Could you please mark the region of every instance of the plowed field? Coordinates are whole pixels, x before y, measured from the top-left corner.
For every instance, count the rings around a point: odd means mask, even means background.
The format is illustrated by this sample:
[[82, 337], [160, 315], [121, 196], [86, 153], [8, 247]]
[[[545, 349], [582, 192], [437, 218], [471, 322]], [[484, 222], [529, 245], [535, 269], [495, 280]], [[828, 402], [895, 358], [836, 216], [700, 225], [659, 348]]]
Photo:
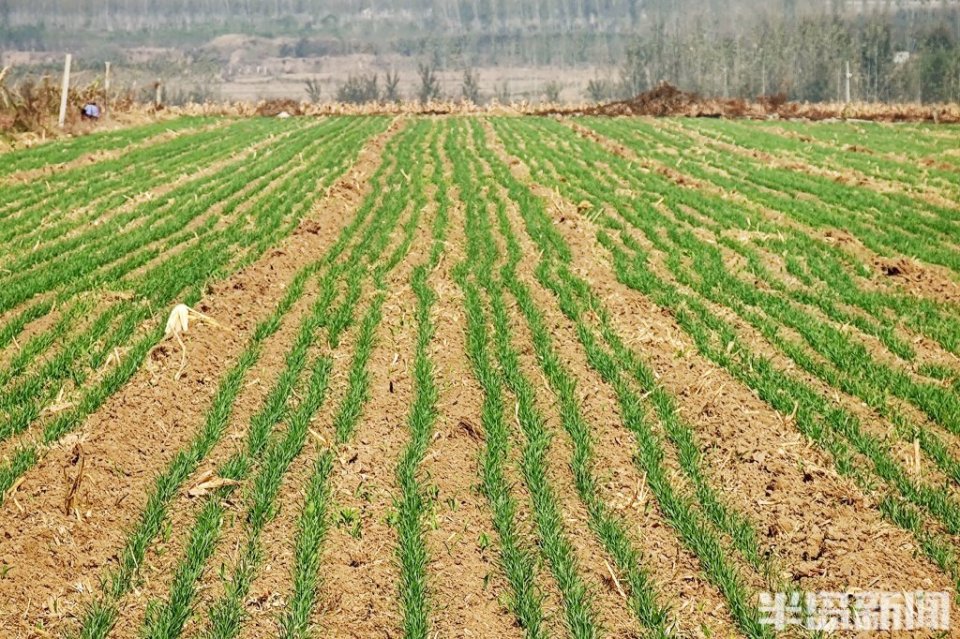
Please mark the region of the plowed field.
[[[771, 624], [767, 593], [947, 593], [955, 601], [960, 587], [960, 128], [947, 125], [622, 118], [341, 116], [328, 118], [184, 119], [54, 143], [0, 155], [0, 637], [292, 638], [455, 637], [810, 637], [811, 619]], [[949, 636], [949, 631], [918, 623], [901, 636]], [[188, 326], [167, 324], [178, 304], [187, 305]], [[871, 612], [849, 603], [857, 620]]]

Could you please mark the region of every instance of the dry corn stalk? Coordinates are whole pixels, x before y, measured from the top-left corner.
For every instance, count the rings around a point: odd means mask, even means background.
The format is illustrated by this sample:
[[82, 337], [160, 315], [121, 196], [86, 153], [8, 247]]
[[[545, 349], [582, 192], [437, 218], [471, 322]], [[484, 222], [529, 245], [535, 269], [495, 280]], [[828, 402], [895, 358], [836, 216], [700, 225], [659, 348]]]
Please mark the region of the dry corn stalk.
[[[175, 338], [181, 349], [181, 362], [174, 379], [178, 381], [181, 377], [186, 365], [186, 347], [180, 335], [188, 331], [191, 315], [198, 321], [206, 322], [218, 328], [223, 328], [221, 324], [212, 318], [183, 304], [177, 304], [172, 310], [167, 321], [164, 332], [164, 341]], [[159, 343], [150, 353], [160, 347]]]
[[206, 495], [215, 490], [227, 486], [237, 486], [240, 482], [234, 480], [216, 476], [213, 471], [209, 470], [204, 472], [198, 477], [195, 485], [186, 492], [189, 497], [198, 497]]

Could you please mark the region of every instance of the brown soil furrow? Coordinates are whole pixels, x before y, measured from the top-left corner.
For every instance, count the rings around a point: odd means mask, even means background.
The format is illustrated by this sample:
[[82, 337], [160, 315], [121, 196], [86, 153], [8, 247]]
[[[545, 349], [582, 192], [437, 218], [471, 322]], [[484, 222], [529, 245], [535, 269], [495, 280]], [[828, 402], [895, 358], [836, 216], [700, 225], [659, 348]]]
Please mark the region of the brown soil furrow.
[[[697, 429], [707, 466], [717, 480], [722, 477], [726, 501], [749, 515], [766, 543], [774, 547], [796, 582], [806, 590], [842, 590], [845, 586], [862, 587], [863, 583], [883, 584], [887, 589], [908, 588], [947, 583], [947, 578], [918, 554], [917, 542], [907, 533], [884, 520], [852, 482], [836, 475], [831, 458], [796, 433], [790, 418], [777, 413], [726, 372], [700, 357], [690, 339], [676, 326], [671, 314], [652, 305], [645, 297], [615, 282], [589, 277], [601, 290], [609, 287], [621, 293], [601, 294], [620, 323], [622, 335], [638, 334], [646, 350], [660, 346], [653, 367], [680, 402], [681, 414]], [[732, 312], [706, 302], [707, 306], [733, 325], [752, 351], [771, 359], [775, 365], [794, 374], [859, 417], [863, 428], [881, 437], [891, 428], [860, 402], [799, 371], [796, 366]], [[650, 268], [671, 282], [665, 266], [654, 258]], [[669, 342], [657, 343], [664, 330], [651, 320], [668, 323]], [[673, 370], [679, 381], [669, 381], [663, 369]], [[869, 461], [859, 458], [860, 465], [870, 467]]]
[[[55, 614], [39, 607], [50, 598], [62, 596], [75, 582], [71, 574], [90, 582], [84, 590], [92, 589], [103, 566], [113, 562], [123, 542], [124, 531], [142, 510], [150, 483], [201, 422], [220, 378], [236, 358], [259, 319], [268, 316], [296, 271], [328, 247], [350, 219], [360, 196], [356, 184], [371, 174], [387, 138], [394, 132], [395, 127], [367, 143], [356, 165], [314, 207], [298, 231], [252, 265], [221, 283], [212, 285], [200, 309], [227, 327], [220, 329], [201, 324], [185, 336], [189, 364], [180, 383], [172, 379], [179, 362], [178, 348], [166, 345], [152, 371], [145, 365], [129, 383], [86, 420], [79, 432], [48, 452], [43, 460], [25, 475], [22, 482], [0, 511], [0, 528], [3, 532], [0, 560], [11, 569], [0, 582], [0, 625], [27, 628], [42, 620], [46, 628], [58, 624]], [[83, 518], [65, 516], [62, 502], [67, 488], [62, 469], [70, 468], [73, 442], [84, 437], [85, 474], [78, 499]], [[23, 616], [29, 601], [32, 614]]]
[[[266, 344], [261, 358], [249, 372], [244, 388], [239, 396], [224, 437], [185, 484], [186, 489], [199, 483], [197, 478], [207, 473], [215, 474], [218, 468], [234, 454], [244, 450], [251, 419], [261, 407], [269, 392], [284, 368], [285, 357], [316, 295], [316, 285], [312, 282], [308, 292], [291, 309], [283, 319], [283, 326]], [[148, 552], [143, 573], [143, 583], [129, 596], [120, 603], [118, 623], [112, 635], [120, 639], [135, 639], [139, 637], [145, 618], [146, 606], [152, 601], [166, 604], [169, 600], [169, 592], [171, 581], [184, 556], [184, 550], [199, 511], [207, 501], [204, 497], [190, 497], [182, 490], [170, 507], [170, 529], [173, 534], [167, 543], [157, 545]], [[226, 510], [219, 549], [230, 542], [229, 532], [242, 512], [239, 494], [235, 493]], [[286, 425], [278, 424], [274, 430], [282, 432]], [[217, 568], [219, 564], [211, 561], [208, 570]], [[189, 619], [185, 630], [191, 627]]]
[[[568, 371], [577, 379], [582, 413], [591, 426], [594, 443], [595, 468], [604, 501], [620, 516], [632, 524], [629, 528], [634, 545], [644, 553], [644, 567], [649, 570], [661, 602], [697, 601], [699, 605], [675, 615], [672, 621], [683, 636], [703, 636], [707, 631], [725, 636], [736, 634], [727, 606], [717, 590], [703, 578], [696, 557], [682, 546], [674, 531], [665, 525], [664, 516], [645, 485], [643, 477], [632, 458], [637, 446], [634, 436], [623, 425], [619, 406], [614, 392], [588, 364], [573, 324], [560, 312], [552, 295], [537, 282], [532, 274], [533, 264], [526, 260], [519, 264], [518, 275], [531, 292], [554, 338], [553, 343]], [[616, 586], [604, 561], [610, 561], [599, 547], [593, 553], [591, 569], [607, 591]], [[526, 256], [536, 256], [538, 252], [527, 235], [522, 232], [523, 225], [514, 206], [508, 206], [512, 224]], [[615, 612], [616, 623], [604, 622], [607, 629], [619, 628], [620, 636], [635, 621], [624, 618], [624, 610]], [[569, 449], [569, 438], [563, 431], [554, 444]], [[680, 465], [672, 458], [670, 466], [676, 470]], [[581, 536], [592, 536], [593, 532], [585, 529]], [[517, 343], [529, 343], [528, 337]], [[566, 459], [571, 457], [565, 449]]]
[[[429, 557], [428, 576], [431, 596], [433, 629], [439, 637], [522, 637], [512, 613], [504, 607], [502, 595], [510, 590], [499, 564], [489, 503], [482, 493], [480, 459], [483, 453], [483, 429], [480, 417], [483, 395], [466, 356], [466, 320], [463, 293], [452, 281], [452, 268], [463, 259], [463, 206], [456, 200], [449, 210], [451, 237], [442, 260], [428, 282], [438, 296], [431, 319], [435, 327], [435, 335], [430, 350], [439, 391], [435, 437], [422, 465], [423, 477], [438, 488], [434, 522], [424, 533]], [[493, 543], [486, 549], [479, 543], [483, 535]]]
[[677, 398], [681, 414], [695, 430], [705, 457], [706, 472], [726, 503], [749, 516], [766, 544], [773, 546], [801, 590], [842, 590], [845, 586], [887, 589], [919, 588], [951, 590], [949, 580], [933, 565], [918, 556], [917, 542], [904, 531], [886, 522], [857, 488], [834, 472], [832, 460], [820, 450], [809, 445], [790, 425], [790, 421], [760, 400], [727, 372], [698, 355], [696, 347], [667, 311], [658, 307], [647, 298], [618, 282], [608, 261], [595, 259], [598, 248], [594, 230], [582, 218], [579, 224], [556, 224], [573, 250], [575, 270], [588, 281], [607, 306], [618, 331], [632, 347], [641, 346], [644, 357], [659, 376], [661, 384]]

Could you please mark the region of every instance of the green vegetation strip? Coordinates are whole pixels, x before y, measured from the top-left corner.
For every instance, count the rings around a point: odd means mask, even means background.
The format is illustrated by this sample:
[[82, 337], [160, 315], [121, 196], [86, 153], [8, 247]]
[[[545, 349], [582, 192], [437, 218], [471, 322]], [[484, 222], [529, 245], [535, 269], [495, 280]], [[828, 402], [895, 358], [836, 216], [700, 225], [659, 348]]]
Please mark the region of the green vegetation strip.
[[[803, 382], [779, 370], [767, 359], [751, 353], [728, 323], [707, 309], [702, 301], [664, 280], [650, 268], [647, 258], [618, 221], [602, 215], [598, 220], [606, 227], [598, 232], [598, 241], [611, 252], [616, 275], [621, 282], [649, 296], [656, 304], [670, 309], [679, 323], [693, 338], [702, 354], [728, 370], [783, 414], [792, 414], [798, 429], [833, 455], [839, 471], [854, 478], [860, 486], [871, 495], [878, 489], [853, 454], [854, 450], [869, 461], [875, 474], [886, 483], [892, 492], [881, 492], [881, 511], [893, 521], [915, 534], [928, 556], [956, 580], [957, 563], [949, 541], [936, 531], [920, 525], [922, 520], [911, 504], [924, 510], [949, 528], [955, 525], [957, 513], [956, 505], [943, 489], [922, 484], [910, 478], [893, 459], [880, 441], [863, 431], [855, 416], [843, 409], [831, 405], [831, 401]], [[579, 177], [571, 181], [589, 193], [596, 183]], [[617, 206], [617, 212], [630, 220], [628, 208]], [[510, 146], [516, 144], [508, 131], [504, 138]], [[541, 158], [553, 153], [542, 147], [543, 154], [531, 156]], [[679, 263], [673, 273], [682, 279]], [[531, 144], [534, 138], [526, 137], [524, 143]], [[693, 280], [683, 280], [690, 286]], [[619, 234], [620, 243], [613, 238]]]
[[[38, 418], [44, 398], [56, 396], [58, 380], [71, 376], [78, 388], [89, 376], [91, 371], [99, 369], [115, 348], [128, 342], [136, 329], [153, 316], [157, 307], [164, 309], [175, 301], [193, 304], [199, 299], [208, 282], [224, 278], [252, 261], [294, 229], [309, 206], [315, 189], [333, 181], [355, 156], [362, 140], [385, 126], [385, 119], [362, 120], [353, 138], [341, 141], [335, 153], [329, 153], [314, 174], [299, 174], [293, 196], [260, 208], [255, 226], [248, 227], [244, 219], [235, 221], [207, 243], [197, 243], [176, 255], [170, 255], [139, 279], [137, 285], [138, 299], [124, 301], [107, 309], [93, 324], [90, 330], [76, 337], [36, 376], [4, 396], [9, 400], [9, 435], [22, 431]], [[50, 445], [79, 424], [127, 381], [139, 367], [147, 353], [162, 337], [162, 326], [158, 325], [133, 343], [118, 365], [112, 368], [95, 383], [81, 388], [75, 407], [61, 413], [45, 424], [39, 443], [23, 443], [0, 468], [0, 494], [7, 490], [19, 476], [35, 463], [43, 447]], [[89, 353], [90, 346], [104, 335], [112, 324], [116, 329], [89, 361], [81, 357]], [[245, 247], [239, 257], [235, 257], [239, 247]]]
[[[764, 566], [754, 533], [747, 520], [724, 506], [704, 475], [698, 449], [689, 428], [679, 422], [672, 400], [660, 386], [642, 387], [645, 397], [657, 396], [652, 403], [672, 442], [678, 449], [682, 468], [695, 485], [697, 502], [685, 496], [673, 484], [663, 464], [665, 454], [664, 445], [654, 428], [654, 423], [636, 391], [630, 387], [630, 375], [635, 373], [642, 384], [649, 384], [653, 375], [633, 357], [633, 370], [603, 347], [585, 321], [582, 310], [571, 295], [572, 290], [588, 290], [586, 283], [573, 275], [564, 265], [569, 259], [569, 250], [551, 225], [542, 204], [511, 176], [507, 166], [487, 152], [486, 158], [499, 180], [505, 184], [510, 192], [518, 194], [518, 206], [525, 220], [528, 233], [542, 252], [536, 274], [541, 283], [556, 295], [562, 311], [575, 323], [580, 341], [586, 352], [588, 362], [616, 392], [623, 414], [624, 424], [636, 435], [639, 446], [637, 462], [668, 521], [683, 541], [699, 559], [707, 576], [727, 599], [734, 619], [744, 633], [752, 637], [769, 637], [770, 629], [760, 623], [758, 611], [750, 602], [750, 593], [736, 563], [726, 559], [727, 552], [717, 531], [730, 535], [736, 547], [752, 565]], [[559, 278], [552, 273], [556, 268], [564, 276]], [[484, 143], [477, 132], [478, 144]]]
[[516, 414], [523, 436], [521, 468], [526, 486], [530, 492], [532, 510], [540, 545], [563, 597], [565, 621], [571, 636], [579, 638], [596, 637], [600, 632], [593, 597], [582, 578], [563, 520], [556, 493], [549, 479], [547, 456], [551, 442], [551, 436], [545, 425], [543, 416], [536, 406], [534, 390], [521, 371], [518, 355], [512, 344], [508, 317], [500, 284], [493, 277], [497, 252], [493, 239], [486, 202], [471, 186], [471, 181], [464, 174], [466, 168], [461, 161], [454, 171], [466, 208], [467, 261], [473, 280], [462, 282], [465, 286], [478, 288], [477, 297], [483, 292], [489, 297], [494, 333], [494, 343], [503, 381], [516, 399]]

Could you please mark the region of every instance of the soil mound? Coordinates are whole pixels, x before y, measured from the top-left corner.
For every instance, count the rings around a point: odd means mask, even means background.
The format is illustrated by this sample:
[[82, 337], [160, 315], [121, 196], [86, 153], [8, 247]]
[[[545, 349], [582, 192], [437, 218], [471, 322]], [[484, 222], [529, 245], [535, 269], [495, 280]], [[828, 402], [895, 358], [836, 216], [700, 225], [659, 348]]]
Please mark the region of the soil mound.
[[762, 96], [750, 101], [739, 98], [705, 98], [695, 93], [686, 92], [666, 82], [662, 82], [654, 88], [628, 99], [587, 106], [563, 107], [553, 106], [531, 112], [537, 115], [647, 116], [662, 117], [667, 116], [764, 119], [771, 118], [821, 120], [863, 120], [887, 122], [911, 121], [915, 122], [960, 123], [960, 110], [955, 105], [885, 104], [860, 103], [854, 104], [831, 103], [827, 104], [790, 102], [785, 94]]
[[286, 113], [292, 116], [303, 115], [303, 110], [301, 104], [295, 100], [289, 99], [272, 99], [260, 102], [257, 106], [256, 114], [260, 116], [275, 117], [282, 113]]

